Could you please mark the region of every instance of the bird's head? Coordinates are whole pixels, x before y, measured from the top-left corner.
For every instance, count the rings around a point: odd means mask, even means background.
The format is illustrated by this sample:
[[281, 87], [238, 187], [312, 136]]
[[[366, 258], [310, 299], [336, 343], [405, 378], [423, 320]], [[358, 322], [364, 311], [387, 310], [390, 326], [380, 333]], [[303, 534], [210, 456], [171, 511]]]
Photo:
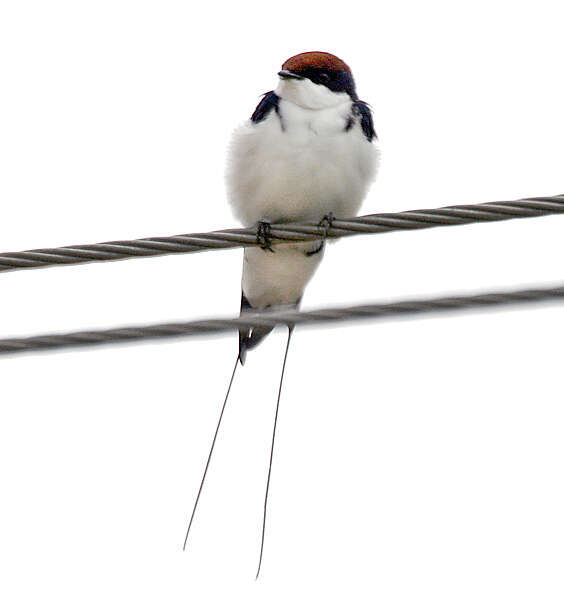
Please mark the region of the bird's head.
[[278, 96], [306, 108], [315, 109], [325, 108], [339, 104], [349, 99], [357, 100], [354, 80], [349, 66], [339, 58], [327, 52], [313, 51], [295, 55], [284, 62], [278, 74], [280, 82], [276, 92]]

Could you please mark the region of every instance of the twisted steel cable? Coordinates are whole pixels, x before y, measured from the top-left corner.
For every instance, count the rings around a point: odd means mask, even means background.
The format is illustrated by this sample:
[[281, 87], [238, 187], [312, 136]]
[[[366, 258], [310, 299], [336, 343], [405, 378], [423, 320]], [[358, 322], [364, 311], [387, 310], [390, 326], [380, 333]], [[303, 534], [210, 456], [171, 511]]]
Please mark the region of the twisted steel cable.
[[[347, 219], [335, 219], [327, 232], [316, 223], [302, 223], [272, 224], [271, 231], [273, 244], [300, 241], [311, 241], [325, 237], [336, 238], [362, 234], [383, 233], [394, 231], [416, 230], [442, 226], [449, 226], [537, 217], [556, 214], [564, 214], [564, 194], [554, 196], [527, 198], [522, 200], [453, 206], [438, 208], [368, 215]], [[9, 271], [30, 268], [70, 265], [173, 254], [197, 252], [205, 250], [224, 249], [257, 245], [257, 233], [255, 228], [231, 229], [211, 232], [139, 239], [15, 252], [0, 253], [0, 271]]]
[[138, 327], [128, 327], [94, 331], [87, 331], [20, 338], [0, 339], [0, 354], [79, 347], [84, 346], [181, 337], [225, 332], [239, 329], [242, 326], [268, 326], [280, 324], [289, 325], [294, 324], [305, 325], [324, 324], [362, 319], [380, 319], [400, 316], [455, 311], [466, 309], [486, 308], [544, 302], [564, 299], [564, 286], [550, 288], [479, 294], [477, 295], [444, 297], [325, 309], [303, 312], [296, 311], [248, 313], [239, 318], [227, 319], [208, 319], [177, 323], [160, 324]]

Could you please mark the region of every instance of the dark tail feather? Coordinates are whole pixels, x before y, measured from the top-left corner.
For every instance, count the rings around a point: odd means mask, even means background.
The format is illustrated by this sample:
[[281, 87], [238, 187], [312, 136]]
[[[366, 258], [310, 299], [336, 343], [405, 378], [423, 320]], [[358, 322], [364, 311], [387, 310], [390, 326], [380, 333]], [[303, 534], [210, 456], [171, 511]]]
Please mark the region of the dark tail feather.
[[289, 348], [294, 325], [288, 326], [288, 335], [279, 384], [275, 415], [272, 433], [270, 455], [268, 473], [265, 493], [263, 515], [260, 552], [258, 565], [255, 579], [258, 579], [260, 572], [263, 557], [265, 537], [267, 511], [267, 507], [272, 468], [276, 432], [282, 388], [288, 355]]
[[203, 474], [195, 502], [192, 511], [186, 533], [183, 546], [183, 550], [185, 551], [189, 535], [199, 501], [205, 481], [215, 445], [225, 410], [238, 365], [239, 357], [235, 360], [235, 363], [221, 410], [211, 445]]
[[247, 329], [239, 332], [239, 359], [242, 365], [245, 365], [246, 354], [248, 350], [251, 350], [261, 342], [275, 327], [261, 327], [259, 328], [254, 328], [251, 330]]
[[[272, 325], [267, 327], [263, 327], [243, 328], [239, 330], [239, 359], [242, 365], [244, 365], [247, 351], [252, 349], [258, 345], [274, 328]], [[241, 315], [246, 311], [254, 310], [243, 293], [242, 292], [241, 301]]]

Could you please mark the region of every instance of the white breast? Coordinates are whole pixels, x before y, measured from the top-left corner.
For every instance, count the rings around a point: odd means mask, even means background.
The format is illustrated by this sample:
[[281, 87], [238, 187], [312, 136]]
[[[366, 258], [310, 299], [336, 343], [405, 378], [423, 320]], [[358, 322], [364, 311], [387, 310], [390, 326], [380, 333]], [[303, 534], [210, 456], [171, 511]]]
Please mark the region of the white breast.
[[352, 105], [350, 100], [322, 109], [307, 109], [280, 98], [278, 115], [273, 109], [264, 121], [255, 124], [249, 121], [239, 127], [234, 133], [230, 149], [227, 173], [228, 195], [235, 214], [244, 225], [251, 226], [259, 220], [282, 222], [301, 220], [319, 220], [330, 211], [338, 217], [355, 216], [376, 172], [378, 153], [376, 146], [365, 138], [358, 123], [345, 132]]

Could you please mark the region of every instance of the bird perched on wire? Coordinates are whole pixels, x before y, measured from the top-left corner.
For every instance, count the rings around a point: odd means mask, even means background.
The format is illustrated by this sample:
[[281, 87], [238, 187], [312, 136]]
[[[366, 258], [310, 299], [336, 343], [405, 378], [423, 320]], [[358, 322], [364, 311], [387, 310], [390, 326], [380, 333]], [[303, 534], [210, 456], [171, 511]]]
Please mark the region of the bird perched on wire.
[[[298, 307], [305, 289], [323, 257], [326, 240], [270, 246], [270, 224], [297, 221], [318, 221], [327, 231], [333, 218], [355, 217], [376, 174], [378, 159], [377, 138], [369, 105], [358, 97], [351, 69], [343, 60], [326, 52], [303, 52], [286, 60], [278, 74], [278, 86], [264, 95], [249, 120], [235, 130], [229, 152], [227, 172], [227, 187], [230, 202], [235, 215], [245, 226], [257, 225], [257, 240], [260, 246], [245, 248], [244, 253], [242, 280], [241, 312]], [[190, 529], [238, 362], [244, 365], [247, 354], [273, 329], [264, 327], [243, 328], [239, 334], [239, 350], [186, 536]], [[263, 554], [266, 509], [281, 388], [292, 330], [290, 326], [279, 386], [264, 507], [263, 525], [258, 575]]]

